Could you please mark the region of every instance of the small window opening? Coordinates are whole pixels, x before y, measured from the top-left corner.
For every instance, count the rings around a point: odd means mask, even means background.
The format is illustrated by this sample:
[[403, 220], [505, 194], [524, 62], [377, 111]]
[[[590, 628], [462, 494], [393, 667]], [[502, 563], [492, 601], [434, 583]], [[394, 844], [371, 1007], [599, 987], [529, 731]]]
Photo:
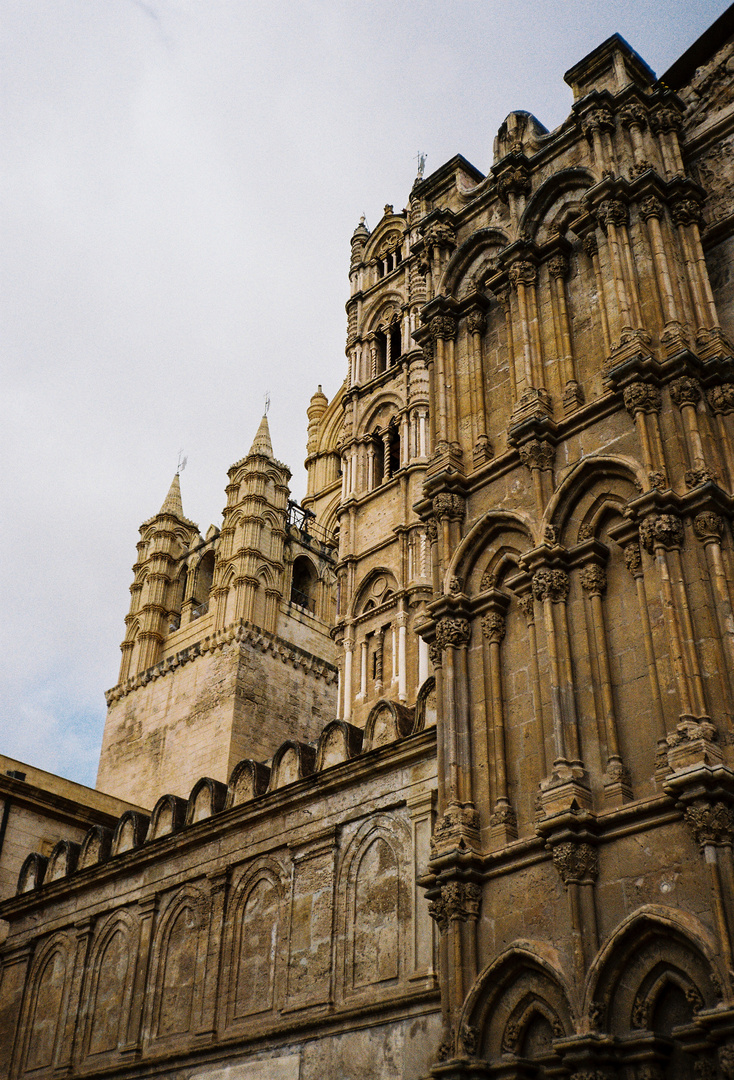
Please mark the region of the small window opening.
[[293, 567], [290, 603], [314, 614], [316, 609], [315, 594], [317, 579], [315, 569], [309, 559], [299, 556], [294, 562]]

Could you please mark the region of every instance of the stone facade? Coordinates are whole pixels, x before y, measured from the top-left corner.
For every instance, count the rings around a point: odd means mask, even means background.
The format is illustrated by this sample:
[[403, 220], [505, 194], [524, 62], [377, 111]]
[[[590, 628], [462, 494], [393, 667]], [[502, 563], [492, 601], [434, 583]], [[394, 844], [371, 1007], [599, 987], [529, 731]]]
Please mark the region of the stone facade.
[[273, 458], [265, 421], [247, 458], [232, 468], [223, 528], [203, 538], [182, 513], [177, 480], [161, 510], [143, 526], [119, 685], [112, 690], [99, 784], [152, 810], [126, 812], [116, 825], [25, 859], [16, 896], [0, 908], [7, 925], [0, 985], [0, 1077], [65, 1075], [325, 1078], [648, 1080], [734, 1077], [734, 616], [732, 609], [734, 462], [733, 246], [734, 14], [730, 10], [659, 80], [620, 37], [611, 37], [565, 75], [575, 98], [569, 118], [551, 133], [527, 113], [512, 113], [501, 127], [487, 177], [459, 156], [415, 183], [403, 214], [389, 206], [372, 234], [361, 221], [352, 237], [346, 381], [330, 403], [319, 388], [308, 407], [308, 491], [302, 509], [288, 503], [288, 470]]

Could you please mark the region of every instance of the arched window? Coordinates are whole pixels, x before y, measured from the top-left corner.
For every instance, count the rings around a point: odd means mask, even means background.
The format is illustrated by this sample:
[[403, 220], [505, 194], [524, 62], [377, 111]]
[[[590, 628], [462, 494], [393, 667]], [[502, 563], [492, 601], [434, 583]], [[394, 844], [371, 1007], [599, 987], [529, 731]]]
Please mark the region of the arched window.
[[198, 567], [196, 581], [194, 601], [191, 614], [191, 618], [197, 618], [208, 612], [209, 600], [212, 584], [214, 569], [215, 556], [213, 551], [209, 551], [203, 557]]
[[388, 339], [384, 330], [376, 330], [374, 341], [375, 349], [373, 377], [385, 371], [387, 366], [388, 348]]
[[391, 324], [389, 331], [390, 337], [390, 360], [391, 366], [394, 365], [402, 354], [401, 326], [399, 321], [396, 321]]
[[397, 424], [391, 424], [387, 434], [389, 445], [389, 476], [392, 477], [401, 467], [400, 436]]
[[293, 566], [290, 603], [314, 614], [316, 613], [316, 599], [317, 575], [312, 563], [306, 556], [300, 556], [295, 559]]

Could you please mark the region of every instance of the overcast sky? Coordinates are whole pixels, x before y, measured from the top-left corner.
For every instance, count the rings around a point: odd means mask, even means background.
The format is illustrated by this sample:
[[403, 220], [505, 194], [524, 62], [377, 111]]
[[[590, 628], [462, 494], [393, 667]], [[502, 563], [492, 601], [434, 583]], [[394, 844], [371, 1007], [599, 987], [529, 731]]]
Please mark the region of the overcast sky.
[[93, 785], [105, 713], [103, 691], [116, 683], [139, 524], [159, 509], [183, 449], [189, 463], [181, 478], [185, 513], [202, 527], [221, 522], [227, 467], [248, 452], [268, 391], [274, 453], [292, 467], [295, 496], [304, 495], [305, 410], [318, 382], [330, 398], [343, 380], [349, 238], [362, 212], [374, 228], [387, 202], [402, 210], [415, 177], [417, 151], [426, 152], [428, 173], [459, 152], [485, 173], [491, 165], [493, 137], [508, 112], [526, 108], [551, 129], [565, 119], [573, 100], [562, 73], [612, 33], [618, 30], [660, 75], [722, 11], [721, 0], [511, 0], [249, 2], [245, 0], [0, 0], [2, 92], [0, 148], [2, 359], [0, 587], [0, 752]]

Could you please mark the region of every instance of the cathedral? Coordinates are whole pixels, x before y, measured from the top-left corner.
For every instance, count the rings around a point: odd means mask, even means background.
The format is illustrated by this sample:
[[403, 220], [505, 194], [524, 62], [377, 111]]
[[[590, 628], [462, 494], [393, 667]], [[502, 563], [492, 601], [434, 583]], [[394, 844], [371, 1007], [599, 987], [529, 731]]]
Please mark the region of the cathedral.
[[42, 776], [5, 768], [0, 848], [22, 805], [30, 838], [0, 907], [0, 1080], [106, 1077], [110, 1080], [716, 1080], [734, 1079], [734, 215], [734, 8], [730, 8], [661, 78], [615, 34], [564, 74], [573, 99], [567, 119], [552, 132], [528, 112], [511, 112], [498, 131], [487, 176], [460, 155], [415, 180], [404, 210], [388, 205], [372, 232], [360, 220], [350, 240], [345, 381], [330, 402], [319, 387], [307, 407], [307, 495], [296, 504], [263, 417], [248, 453], [229, 469], [222, 526], [203, 533], [185, 514], [177, 475], [159, 511], [141, 525], [117, 683], [110, 691], [96, 790], [46, 790]]

